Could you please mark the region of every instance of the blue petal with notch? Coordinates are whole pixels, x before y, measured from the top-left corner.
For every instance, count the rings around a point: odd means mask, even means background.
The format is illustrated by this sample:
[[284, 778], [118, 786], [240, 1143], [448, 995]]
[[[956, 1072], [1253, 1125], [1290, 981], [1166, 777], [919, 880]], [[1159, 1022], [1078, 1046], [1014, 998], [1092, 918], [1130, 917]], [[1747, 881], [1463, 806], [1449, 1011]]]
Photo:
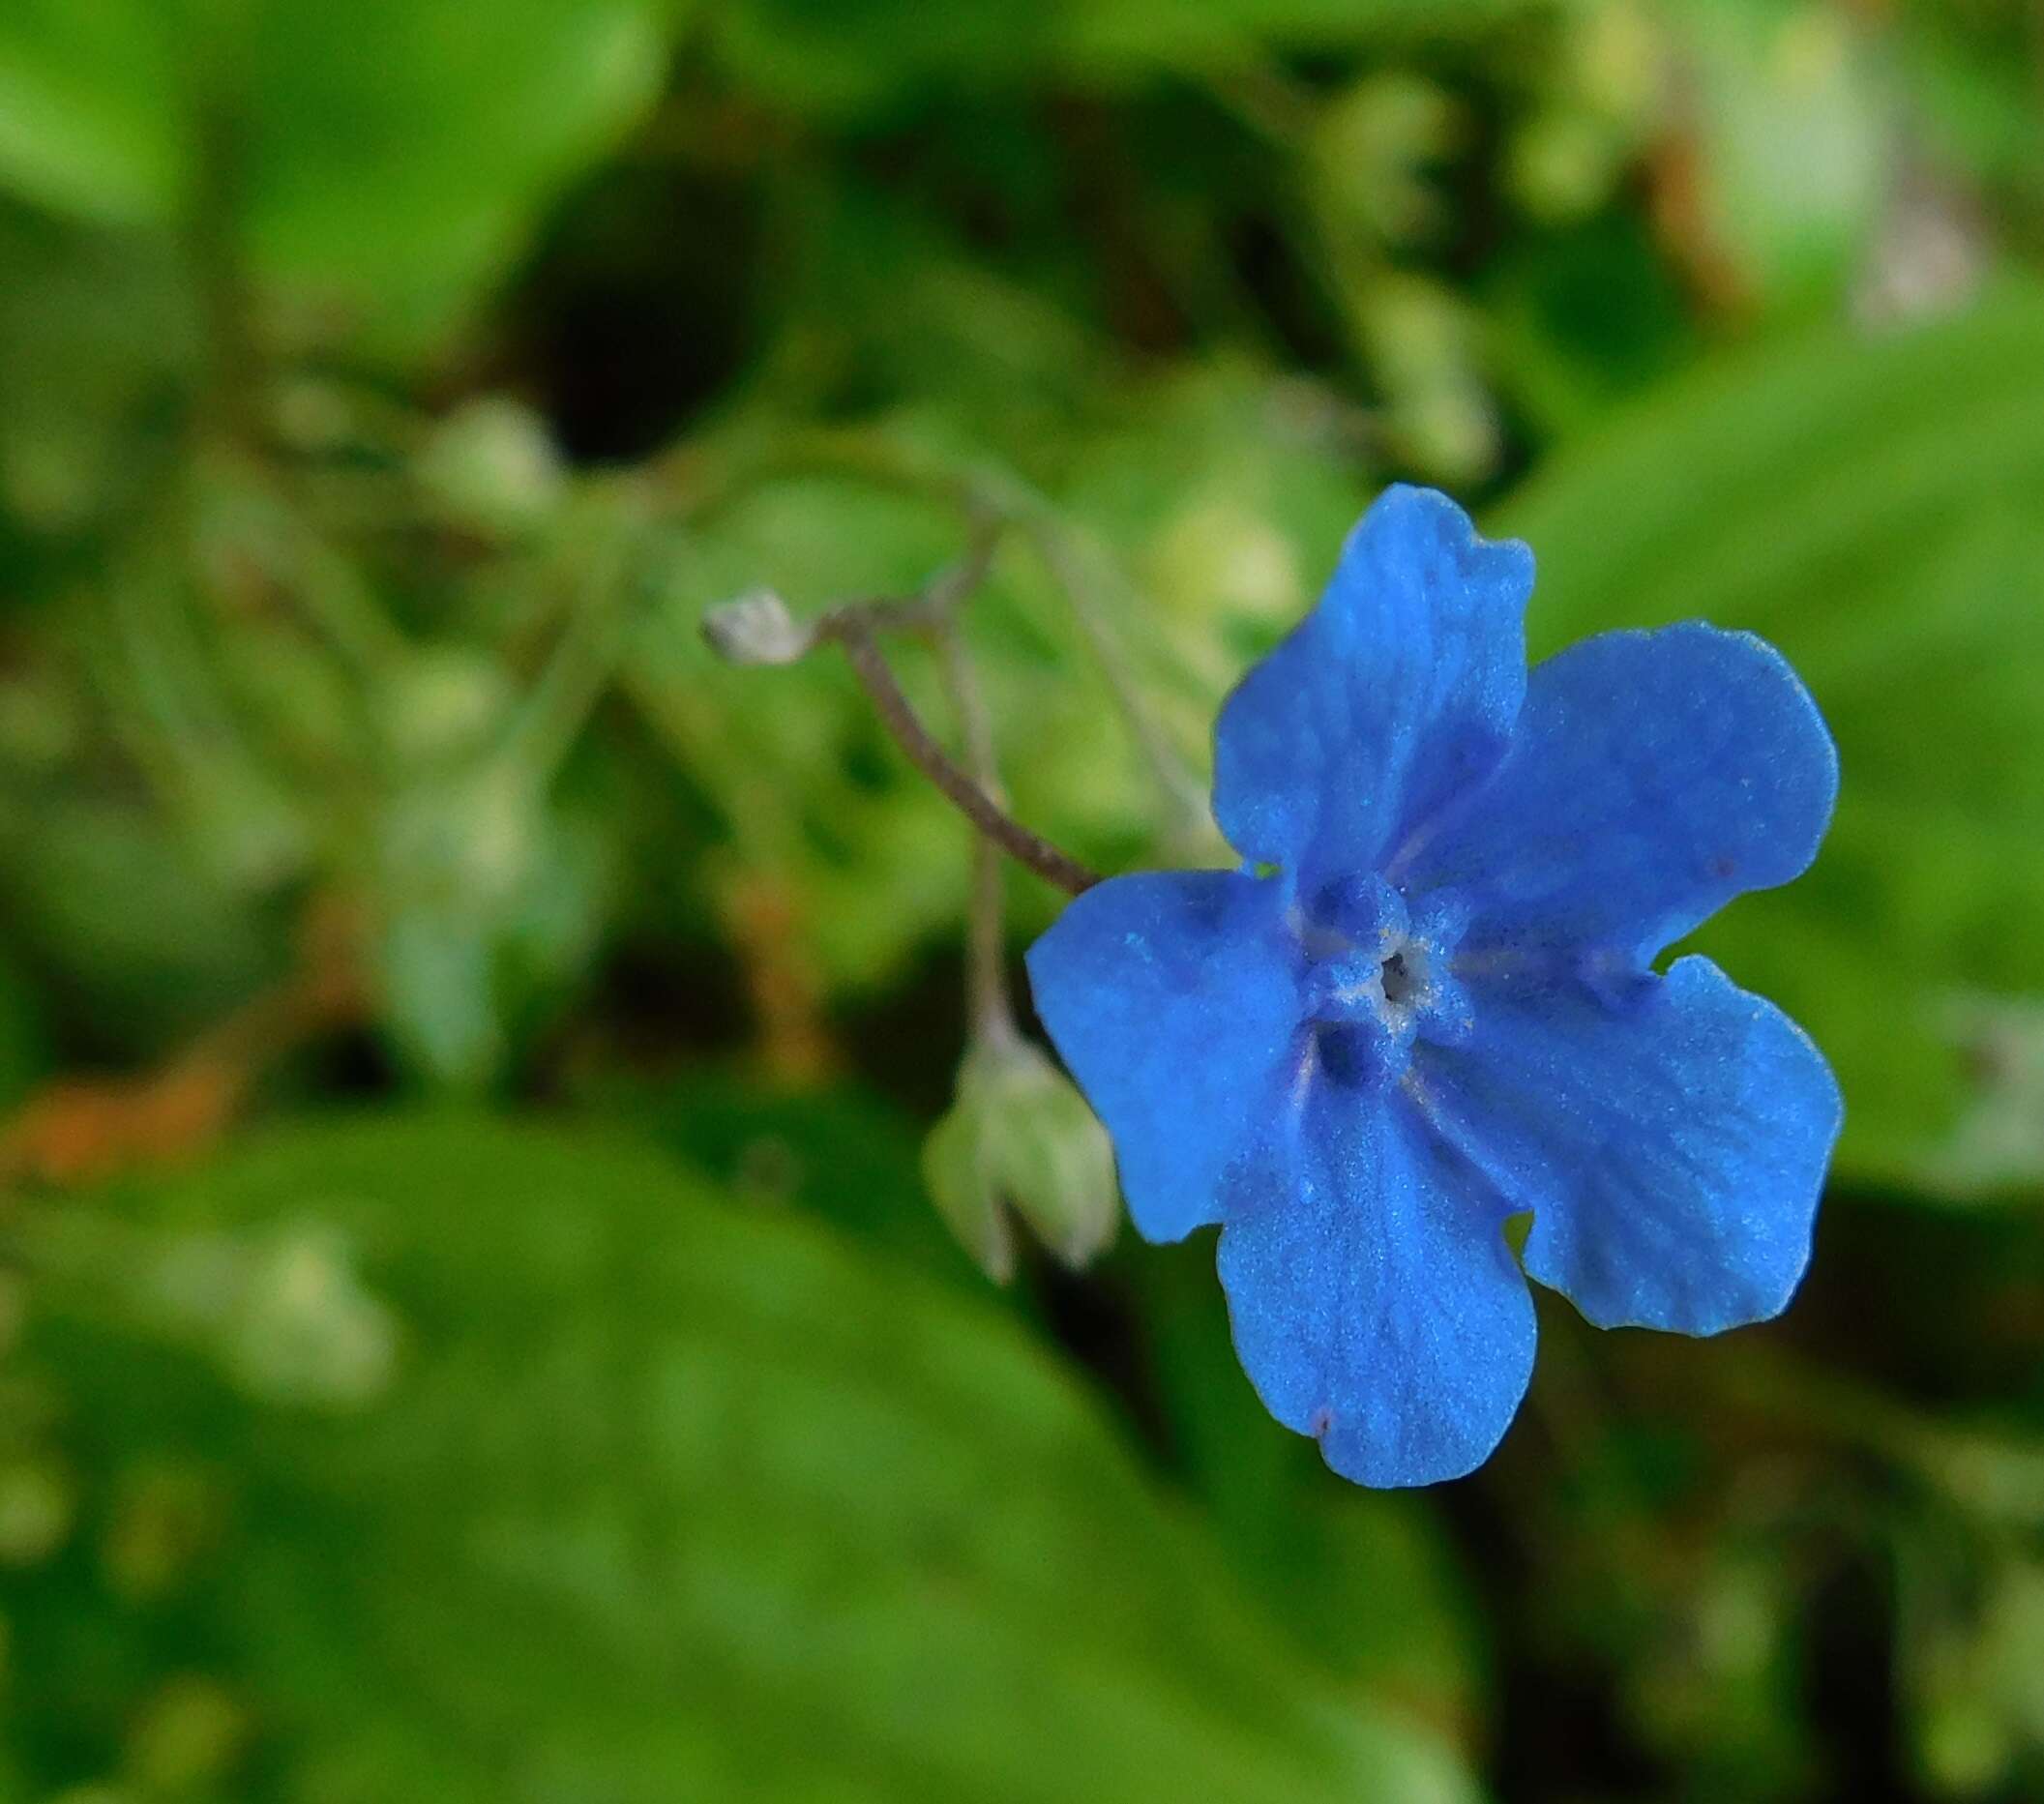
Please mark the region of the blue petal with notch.
[[1491, 781], [1441, 815], [1392, 874], [1419, 890], [1453, 887], [1479, 916], [1464, 946], [1615, 952], [1643, 963], [1743, 892], [1788, 882], [1810, 865], [1831, 815], [1839, 780], [1835, 746], [1807, 690], [1778, 652], [1754, 636], [1690, 623], [1651, 632], [1614, 632], [1591, 637], [1534, 669], [1509, 754]]
[[1737, 988], [1706, 958], [1679, 959], [1666, 977], [1638, 976], [1619, 993], [1567, 979], [1531, 993], [1479, 991], [1482, 1031], [1463, 1046], [1421, 1048], [1413, 1073], [1439, 1128], [1517, 1208], [1534, 1212], [1523, 1260], [1529, 1275], [1565, 1294], [1598, 1326], [1638, 1325], [1703, 1335], [1776, 1316], [1788, 1303], [1808, 1262], [1815, 1211], [1843, 1113], [1839, 1089], [1824, 1060], [1805, 1034], [1775, 1006]]
[[1502, 1234], [1505, 1206], [1488, 1182], [1464, 1159], [1423, 1128], [1402, 1098], [1348, 1089], [1321, 1076], [1302, 1085], [1288, 1113], [1289, 1131], [1236, 1185], [1217, 1257], [1239, 1357], [1260, 1398], [1279, 1422], [1318, 1438], [1329, 1466], [1355, 1482], [1377, 1487], [1415, 1486], [1461, 1476], [1486, 1460], [1523, 1401], [1533, 1360], [1536, 1328], [1528, 1288]]
[[1245, 860], [1278, 865], [1303, 885], [1344, 872], [1379, 869], [1401, 839], [1449, 797], [1489, 772], [1502, 754], [1526, 689], [1523, 615], [1532, 584], [1532, 556], [1524, 544], [1482, 540], [1459, 506], [1436, 491], [1399, 486], [1386, 489], [1352, 532], [1319, 606], [1231, 693], [1217, 722], [1214, 810], [1223, 832]]

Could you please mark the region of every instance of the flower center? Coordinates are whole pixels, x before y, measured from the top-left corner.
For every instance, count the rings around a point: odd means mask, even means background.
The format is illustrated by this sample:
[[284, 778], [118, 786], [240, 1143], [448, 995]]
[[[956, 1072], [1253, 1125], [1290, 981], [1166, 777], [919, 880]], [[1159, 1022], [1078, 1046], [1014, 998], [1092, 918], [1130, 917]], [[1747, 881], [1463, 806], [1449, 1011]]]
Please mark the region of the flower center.
[[1307, 986], [1308, 1012], [1315, 1020], [1327, 1023], [1375, 1022], [1393, 1034], [1405, 1031], [1432, 1003], [1436, 987], [1432, 978], [1432, 946], [1402, 932], [1384, 936], [1376, 947], [1346, 945], [1330, 947], [1323, 938], [1318, 951], [1309, 951]]
[[1396, 1080], [1407, 1065], [1414, 1037], [1456, 1039], [1466, 1027], [1467, 998], [1447, 971], [1457, 924], [1441, 910], [1421, 904], [1416, 921], [1405, 896], [1381, 878], [1368, 877], [1328, 886], [1294, 921], [1303, 960], [1302, 997], [1318, 1068], [1336, 1082], [1368, 1086]]
[[1380, 970], [1379, 982], [1385, 1002], [1393, 1008], [1405, 1004], [1418, 987], [1417, 980], [1407, 962], [1407, 951], [1403, 948], [1384, 959]]

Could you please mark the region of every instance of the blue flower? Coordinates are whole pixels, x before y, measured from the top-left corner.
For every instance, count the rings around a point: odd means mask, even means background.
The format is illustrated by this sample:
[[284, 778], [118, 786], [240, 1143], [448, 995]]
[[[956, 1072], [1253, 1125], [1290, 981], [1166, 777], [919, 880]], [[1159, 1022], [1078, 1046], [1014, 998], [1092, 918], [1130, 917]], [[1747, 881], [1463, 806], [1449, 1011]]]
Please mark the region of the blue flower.
[[[1525, 1395], [1536, 1339], [1526, 1275], [1567, 1294], [1591, 1322], [1709, 1334], [1780, 1313], [1800, 1279], [1842, 1102], [1824, 1059], [1794, 1022], [1697, 956], [1656, 975], [1653, 960], [1740, 892], [1788, 882], [1812, 861], [1836, 797], [1837, 754], [1810, 695], [1779, 654], [1757, 638], [1698, 624], [1597, 636], [1526, 671], [1522, 622], [1534, 573], [1525, 545], [1486, 542], [1441, 494], [1401, 486], [1384, 492], [1353, 531], [1321, 604], [1230, 695], [1218, 720], [1214, 812], [1243, 870], [1150, 872], [1111, 878], [1079, 897], [1028, 955], [1036, 1004], [1052, 1040], [1111, 1134], [1131, 1218], [1155, 1242], [1220, 1224], [1218, 1261], [1240, 1360], [1272, 1414], [1318, 1440], [1336, 1471], [1370, 1486], [1418, 1485], [1466, 1473], [1491, 1454]], [[1503, 1228], [1530, 1211], [1521, 1269]]]

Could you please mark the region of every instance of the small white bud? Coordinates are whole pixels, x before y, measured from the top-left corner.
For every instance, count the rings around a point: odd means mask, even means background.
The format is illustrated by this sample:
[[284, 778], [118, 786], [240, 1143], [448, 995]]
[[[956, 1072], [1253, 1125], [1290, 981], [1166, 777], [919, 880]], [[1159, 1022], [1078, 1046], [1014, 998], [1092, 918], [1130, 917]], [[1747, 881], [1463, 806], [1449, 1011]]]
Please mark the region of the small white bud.
[[795, 619], [785, 601], [773, 590], [758, 589], [709, 610], [702, 618], [701, 630], [706, 642], [726, 661], [741, 665], [787, 665], [800, 659], [811, 649], [815, 636], [813, 629]]

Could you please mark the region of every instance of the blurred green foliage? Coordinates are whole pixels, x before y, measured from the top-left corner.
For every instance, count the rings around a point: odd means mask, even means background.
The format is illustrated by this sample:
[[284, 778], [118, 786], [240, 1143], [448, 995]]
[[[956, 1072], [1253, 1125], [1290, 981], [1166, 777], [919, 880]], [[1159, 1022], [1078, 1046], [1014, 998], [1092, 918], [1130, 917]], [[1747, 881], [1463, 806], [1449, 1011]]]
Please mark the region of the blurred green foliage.
[[[2023, 1798], [2044, 1787], [2044, 26], [2025, 0], [996, 0], [947, 8], [899, 0], [9, 0], [0, 21], [0, 1800], [846, 1798]], [[1588, 1334], [1554, 1307], [1526, 1416], [1482, 1475], [1425, 1498], [1349, 1493], [1259, 1410], [1230, 1355], [1206, 1247], [1116, 1246], [1082, 1277], [1057, 1264], [1109, 1239], [1099, 1139], [1048, 1068], [967, 1054], [964, 829], [893, 749], [838, 661], [734, 670], [700, 643], [707, 608], [764, 586], [797, 608], [919, 588], [994, 517], [1000, 547], [962, 622], [1017, 813], [1100, 868], [1221, 857], [1201, 802], [1216, 702], [1310, 602], [1358, 509], [1394, 475], [1448, 486], [1537, 550], [1534, 644], [1698, 614], [1781, 643], [1833, 720], [1846, 769], [1838, 824], [1811, 878], [1738, 905], [1699, 942], [1811, 1025], [1845, 1080], [1850, 1121], [1807, 1290], [1785, 1323], [1716, 1346]], [[1021, 875], [1005, 892], [1011, 956], [1055, 904]], [[942, 671], [904, 649], [911, 699], [950, 731]]]
[[[20, 1588], [13, 1621], [21, 1646], [48, 1651], [16, 1678], [27, 1745], [83, 1743], [152, 1789], [215, 1780], [249, 1732], [288, 1737], [290, 1796], [867, 1797], [1175, 1798], [1205, 1786], [1243, 1799], [1466, 1797], [1451, 1762], [1380, 1714], [1337, 1703], [1334, 1690], [1247, 1607], [1209, 1540], [1160, 1500], [1081, 1390], [997, 1312], [832, 1237], [802, 1216], [744, 1215], [630, 1142], [451, 1119], [392, 1117], [299, 1130], [156, 1193], [95, 1202], [96, 1234], [127, 1243], [70, 1250], [22, 1357], [62, 1372], [76, 1442], [107, 1462], [70, 1473], [78, 1540]], [[224, 1727], [204, 1750], [158, 1748], [161, 1725], [83, 1709], [137, 1621], [199, 1667], [164, 1683], [184, 1713], [199, 1686]], [[368, 1283], [407, 1326], [394, 1368], [346, 1410], [265, 1407], [308, 1344], [359, 1341], [355, 1283]], [[259, 1264], [254, 1300], [189, 1252], [308, 1212], [333, 1238]], [[174, 1304], [186, 1345], [102, 1323], [109, 1288], [138, 1283]], [[223, 1334], [237, 1352], [224, 1374], [191, 1356]], [[490, 1257], [477, 1261], [473, 1222], [490, 1219]]]

